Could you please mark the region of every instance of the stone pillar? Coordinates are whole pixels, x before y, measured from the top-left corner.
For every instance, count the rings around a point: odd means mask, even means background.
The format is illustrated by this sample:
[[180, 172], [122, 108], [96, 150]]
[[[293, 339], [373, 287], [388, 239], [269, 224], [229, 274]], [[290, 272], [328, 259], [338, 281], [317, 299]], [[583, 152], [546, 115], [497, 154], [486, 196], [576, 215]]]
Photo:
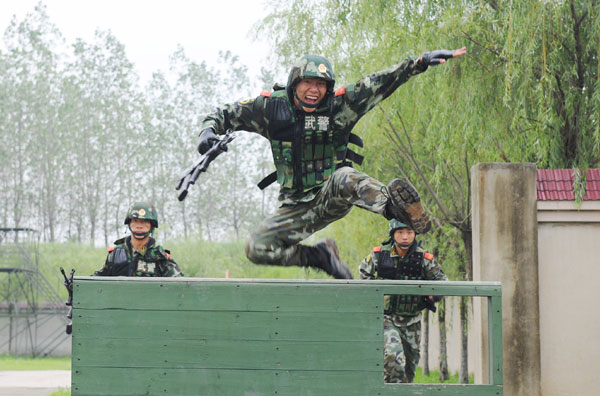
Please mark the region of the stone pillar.
[[[540, 396], [540, 352], [539, 305], [536, 201], [536, 166], [531, 163], [479, 163], [471, 169], [472, 178], [473, 276], [475, 281], [502, 281], [503, 349], [504, 394], [514, 396]], [[488, 383], [487, 340], [487, 319], [485, 302], [475, 298], [473, 327], [480, 337], [482, 364], [475, 367], [476, 383]]]

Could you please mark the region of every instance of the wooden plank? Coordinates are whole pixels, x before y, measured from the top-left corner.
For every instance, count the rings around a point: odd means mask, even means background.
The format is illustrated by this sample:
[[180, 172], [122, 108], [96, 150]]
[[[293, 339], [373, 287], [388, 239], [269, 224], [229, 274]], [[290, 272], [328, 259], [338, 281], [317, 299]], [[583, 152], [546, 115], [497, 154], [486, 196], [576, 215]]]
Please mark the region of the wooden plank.
[[502, 298], [501, 297], [493, 297], [488, 300], [488, 336], [489, 366], [489, 384], [503, 384], [503, 358], [502, 325]]
[[123, 370], [119, 368], [84, 367], [73, 370], [73, 381], [71, 391], [73, 396], [104, 395], [172, 395], [183, 396], [192, 395], [253, 396], [266, 395], [289, 396], [309, 395], [313, 396], [358, 395], [372, 395], [373, 389], [380, 387], [383, 381], [383, 375], [358, 371], [301, 371], [275, 370], [230, 370], [150, 369], [144, 368]]
[[284, 312], [184, 311], [94, 310], [74, 309], [73, 342], [85, 338], [91, 339], [104, 338], [119, 338], [135, 340], [139, 338], [172, 339], [197, 339], [208, 338], [225, 340], [230, 339], [255, 340], [297, 340], [330, 341], [343, 340], [347, 342], [371, 341], [382, 338], [383, 327], [381, 314], [341, 312]]
[[289, 370], [338, 370], [371, 371], [378, 372], [383, 370], [383, 337], [377, 342], [316, 341], [244, 340], [220, 340], [208, 339], [186, 340], [174, 340], [138, 339], [112, 339], [96, 339], [76, 340], [74, 347], [74, 361], [77, 367], [105, 367], [116, 366], [125, 368], [229, 369], [243, 370], [256, 369]]
[[357, 285], [337, 285], [334, 292], [329, 284], [306, 284], [223, 282], [198, 281], [160, 282], [145, 282], [129, 278], [112, 282], [92, 278], [92, 280], [76, 281], [74, 293], [75, 308], [147, 309], [152, 310], [164, 309], [193, 310], [273, 311], [328, 312], [333, 311], [344, 312], [376, 312], [381, 310], [381, 299], [377, 291]]
[[440, 384], [386, 384], [376, 389], [376, 393], [369, 393], [369, 395], [388, 396], [408, 395], [421, 396], [503, 396], [503, 390], [501, 385], [478, 385]]
[[123, 370], [119, 368], [85, 367], [73, 371], [73, 381], [71, 391], [73, 396], [122, 395], [176, 395], [180, 396], [215, 395], [233, 396], [240, 395], [257, 395], [297, 396], [301, 395], [322, 396], [374, 395], [385, 396], [409, 395], [430, 396], [502, 396], [502, 387], [497, 385], [456, 385], [434, 384], [384, 384], [382, 373], [343, 371], [238, 370], [142, 369]]

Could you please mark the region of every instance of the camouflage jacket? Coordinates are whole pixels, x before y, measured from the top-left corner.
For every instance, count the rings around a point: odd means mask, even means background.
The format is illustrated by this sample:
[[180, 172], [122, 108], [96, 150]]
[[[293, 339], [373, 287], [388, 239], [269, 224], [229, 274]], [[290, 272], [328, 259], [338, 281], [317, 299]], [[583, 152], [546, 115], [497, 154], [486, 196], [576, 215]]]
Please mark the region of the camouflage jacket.
[[[399, 64], [364, 78], [353, 84], [341, 87], [335, 91], [335, 95], [326, 100], [311, 115], [315, 116], [326, 115], [330, 118], [332, 134], [345, 135], [347, 142], [351, 131], [360, 118], [381, 101], [389, 96], [401, 85], [411, 77], [422, 72], [416, 61], [417, 57], [409, 57]], [[202, 129], [213, 128], [217, 134], [223, 134], [227, 129], [240, 130], [258, 133], [272, 142], [274, 140], [270, 133], [273, 129], [273, 115], [269, 113], [270, 93], [263, 93], [259, 97], [224, 105], [205, 117], [202, 122]], [[298, 191], [281, 186], [279, 200], [281, 204], [293, 204], [297, 202], [307, 202], [313, 199], [320, 186], [312, 190], [306, 191]], [[298, 113], [305, 113], [293, 106], [295, 111], [292, 122], [302, 122], [303, 117]], [[279, 93], [278, 97], [284, 97], [288, 103], [294, 103], [285, 92], [284, 96]], [[287, 133], [294, 134], [294, 129], [293, 125]]]
[[170, 258], [170, 252], [166, 250], [160, 245], [156, 245], [154, 238], [150, 237], [148, 243], [139, 251], [132, 248], [131, 241], [131, 236], [117, 240], [114, 247], [107, 249], [108, 253], [104, 266], [98, 271], [94, 272], [93, 276], [133, 276], [156, 277], [170, 277], [183, 276], [183, 274], [174, 260]]
[[[393, 246], [393, 241], [374, 248], [370, 254], [363, 260], [359, 266], [360, 279], [385, 279], [378, 274], [378, 267], [379, 253], [384, 250], [388, 251], [397, 268], [400, 261], [409, 261], [413, 255], [417, 255], [422, 258], [421, 273], [420, 279], [424, 280], [447, 281], [448, 279], [441, 267], [435, 260], [433, 255], [424, 251], [421, 247], [414, 243], [404, 257], [397, 255]], [[392, 315], [386, 315], [393, 321], [396, 326], [408, 326], [421, 320], [421, 311], [417, 315], [405, 316], [396, 313]], [[384, 305], [388, 304], [390, 296], [386, 296], [387, 301], [384, 301]]]

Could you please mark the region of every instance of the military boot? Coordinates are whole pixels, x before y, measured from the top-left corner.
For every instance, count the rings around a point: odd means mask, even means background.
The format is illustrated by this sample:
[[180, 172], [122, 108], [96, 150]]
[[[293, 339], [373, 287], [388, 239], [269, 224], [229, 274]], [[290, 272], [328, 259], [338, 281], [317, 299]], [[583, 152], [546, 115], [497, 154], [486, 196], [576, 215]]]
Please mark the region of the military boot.
[[297, 245], [301, 248], [308, 266], [318, 268], [337, 279], [353, 279], [351, 272], [346, 263], [341, 260], [336, 243], [333, 239], [326, 239], [317, 243], [313, 246]]
[[431, 228], [431, 223], [429, 217], [420, 203], [420, 199], [419, 195], [412, 185], [400, 179], [392, 179], [386, 188], [389, 194], [388, 201], [385, 208], [384, 215], [388, 220], [394, 218], [407, 224], [411, 225], [414, 231], [420, 234], [428, 232]]

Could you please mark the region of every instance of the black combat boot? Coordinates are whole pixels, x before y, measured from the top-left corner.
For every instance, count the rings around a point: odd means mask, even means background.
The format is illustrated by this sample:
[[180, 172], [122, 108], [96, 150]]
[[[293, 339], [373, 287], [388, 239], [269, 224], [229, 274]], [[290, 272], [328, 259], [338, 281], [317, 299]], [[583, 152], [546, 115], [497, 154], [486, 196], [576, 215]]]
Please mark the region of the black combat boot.
[[423, 234], [427, 232], [431, 229], [431, 222], [427, 214], [421, 204], [419, 195], [412, 185], [400, 179], [394, 179], [388, 184], [387, 188], [389, 195], [388, 201], [385, 208], [384, 215], [388, 220], [394, 218], [411, 226], [416, 233]]
[[340, 259], [337, 245], [333, 239], [326, 239], [317, 243], [313, 246], [298, 245], [305, 257], [305, 260], [308, 266], [318, 268], [337, 279], [353, 279], [351, 272], [346, 264]]

